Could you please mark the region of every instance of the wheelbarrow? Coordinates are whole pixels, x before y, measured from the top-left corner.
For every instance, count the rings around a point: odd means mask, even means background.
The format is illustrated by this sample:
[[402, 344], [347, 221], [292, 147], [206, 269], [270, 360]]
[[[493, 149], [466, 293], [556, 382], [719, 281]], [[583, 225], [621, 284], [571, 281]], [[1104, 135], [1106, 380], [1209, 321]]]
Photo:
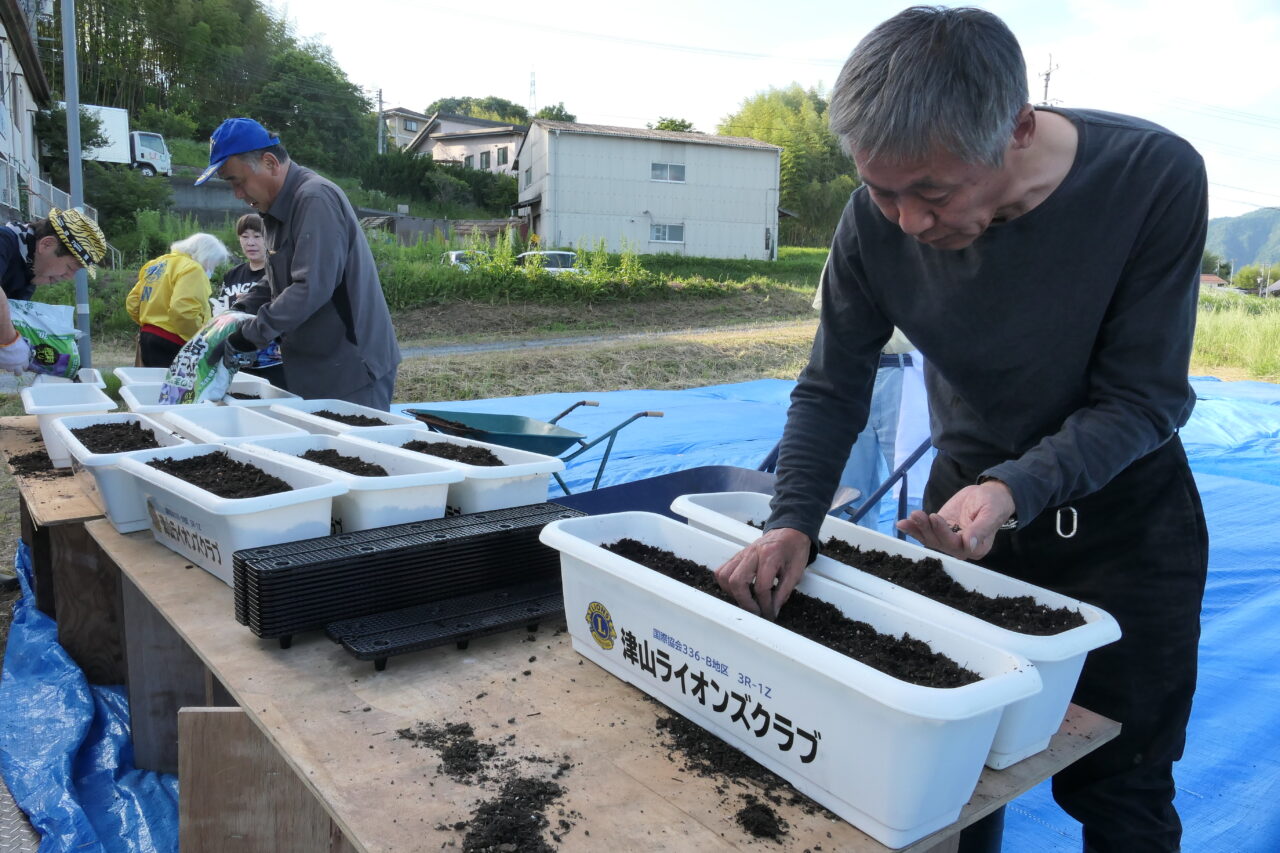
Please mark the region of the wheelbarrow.
[[[433, 431], [561, 458], [566, 464], [604, 441], [605, 447], [591, 489], [598, 488], [618, 432], [639, 418], [664, 416], [664, 412], [646, 411], [636, 413], [594, 439], [588, 440], [585, 435], [557, 425], [559, 420], [581, 406], [598, 407], [598, 401], [581, 400], [548, 421], [513, 415], [416, 408], [406, 408], [404, 412], [420, 421]], [[559, 473], [554, 473], [556, 482], [567, 496], [571, 492]]]

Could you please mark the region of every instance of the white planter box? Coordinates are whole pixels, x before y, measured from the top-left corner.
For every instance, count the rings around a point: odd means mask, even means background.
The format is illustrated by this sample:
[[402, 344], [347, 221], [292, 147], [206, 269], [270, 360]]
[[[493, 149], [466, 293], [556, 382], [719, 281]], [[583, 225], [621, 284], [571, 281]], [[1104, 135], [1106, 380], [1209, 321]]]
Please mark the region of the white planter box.
[[157, 382], [135, 382], [120, 386], [119, 393], [129, 411], [153, 416], [180, 409], [187, 409], [195, 407], [205, 407], [215, 405], [209, 402], [175, 404], [161, 403], [159, 399], [163, 383]]
[[96, 453], [85, 447], [72, 431], [97, 424], [118, 423], [136, 423], [153, 434], [162, 448], [190, 444], [187, 440], [173, 434], [162, 424], [144, 415], [128, 412], [73, 416], [59, 419], [53, 426], [70, 453], [72, 467], [85, 492], [118, 531], [124, 533], [147, 529], [150, 523], [145, 502], [139, 489], [137, 479], [120, 468], [120, 460], [130, 454], [149, 450], [114, 453]]
[[[1120, 638], [1120, 628], [1112, 616], [1099, 608], [978, 566], [829, 516], [820, 529], [821, 540], [835, 537], [865, 549], [874, 549], [916, 560], [926, 557], [940, 558], [947, 573], [965, 588], [990, 596], [1031, 596], [1039, 603], [1052, 608], [1066, 607], [1080, 612], [1087, 624], [1047, 637], [1004, 629], [830, 558], [819, 555], [810, 571], [932, 619], [951, 618], [967, 635], [1025, 657], [1037, 667], [1045, 688], [1038, 694], [1008, 707], [985, 763], [1000, 770], [1044, 749], [1062, 722], [1088, 652]], [[672, 503], [673, 511], [688, 518], [691, 525], [742, 544], [756, 540], [763, 532], [745, 522], [763, 523], [770, 516], [769, 496], [749, 491], [682, 496]]]
[[[106, 389], [106, 383], [99, 370], [92, 368], [80, 368], [77, 372], [76, 384], [89, 385], [101, 389]], [[57, 377], [45, 374], [38, 374], [33, 381], [32, 385], [55, 383], [72, 383], [71, 379], [64, 377]]]
[[389, 445], [398, 448], [409, 441], [420, 440], [486, 448], [496, 455], [504, 464], [500, 466], [476, 466], [425, 454], [418, 454], [432, 461], [462, 471], [466, 478], [450, 486], [448, 502], [465, 513], [479, 512], [543, 502], [547, 499], [550, 474], [564, 470], [564, 462], [557, 458], [484, 442], [432, 432], [420, 424], [413, 426], [395, 426], [360, 428], [346, 433], [347, 437], [360, 441]]
[[324, 410], [344, 415], [359, 415], [376, 418], [388, 425], [422, 425], [414, 418], [335, 399], [313, 399], [302, 401], [291, 401], [282, 405], [268, 407], [272, 416], [300, 427], [309, 432], [320, 434], [341, 434], [356, 429], [363, 429], [372, 427], [355, 427], [339, 421], [312, 414]]
[[[341, 484], [300, 466], [233, 447], [205, 444], [190, 445], [129, 453], [119, 463], [122, 469], [137, 479], [148, 508], [152, 532], [156, 539], [229, 585], [233, 585], [233, 553], [238, 550], [330, 535], [332, 499], [346, 490]], [[222, 451], [234, 460], [252, 464], [292, 485], [293, 491], [251, 498], [225, 499], [145, 464], [148, 460], [159, 458], [189, 458]]]
[[[279, 456], [335, 480], [346, 487], [346, 493], [335, 497], [333, 505], [334, 533], [349, 532], [444, 517], [449, 484], [461, 481], [464, 475], [460, 470], [434, 463], [422, 454], [331, 435], [305, 435], [292, 437], [260, 439], [244, 445], [245, 449], [270, 457]], [[388, 471], [388, 476], [359, 476], [303, 459], [299, 455], [309, 450], [331, 450], [381, 466]]]
[[[302, 400], [299, 396], [279, 387], [270, 384], [260, 377], [238, 374], [232, 380], [227, 393], [220, 402], [224, 405], [237, 407], [258, 408], [265, 408], [282, 400]], [[256, 394], [256, 399], [239, 399], [230, 395], [234, 393]]]
[[209, 405], [205, 406], [169, 406], [167, 411], [159, 413], [162, 422], [169, 424], [179, 433], [199, 443], [239, 444], [256, 439], [307, 434], [305, 430], [260, 413], [250, 408], [226, 406]]
[[60, 417], [74, 415], [103, 413], [115, 409], [118, 405], [98, 388], [91, 385], [65, 382], [61, 383], [46, 383], [21, 389], [20, 394], [26, 413], [36, 415], [48, 456], [55, 468], [65, 468], [71, 464], [70, 455], [61, 438], [52, 429], [53, 423]]
[[867, 622], [881, 632], [915, 637], [982, 676], [981, 682], [946, 690], [909, 684], [598, 547], [627, 536], [715, 569], [738, 551], [738, 545], [655, 514], [631, 512], [556, 521], [544, 527], [540, 540], [561, 551], [565, 608], [574, 647], [581, 654], [734, 745], [843, 818], [890, 847], [902, 847], [955, 821], [974, 790], [1004, 707], [1037, 691], [1041, 684], [1034, 667], [1022, 659], [822, 577], [807, 575], [797, 589], [833, 604], [852, 619]]
[[[121, 380], [122, 386], [126, 386], [139, 383], [156, 384], [163, 383], [169, 368], [159, 367], [129, 367], [116, 367], [112, 372]], [[268, 382], [264, 378], [247, 374], [237, 374], [236, 380], [250, 381], [264, 383]]]

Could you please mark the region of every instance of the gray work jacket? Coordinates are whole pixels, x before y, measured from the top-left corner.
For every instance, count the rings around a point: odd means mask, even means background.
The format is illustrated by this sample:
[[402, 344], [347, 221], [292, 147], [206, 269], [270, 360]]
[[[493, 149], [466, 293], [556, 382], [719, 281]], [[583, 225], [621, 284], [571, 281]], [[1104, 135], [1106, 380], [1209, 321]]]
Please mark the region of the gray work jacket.
[[281, 190], [263, 216], [268, 257], [267, 271], [262, 281], [237, 301], [236, 307], [257, 315], [240, 330], [249, 341], [260, 348], [279, 337], [289, 390], [305, 398], [341, 398], [395, 371], [401, 356], [371, 250], [347, 197], [336, 185], [292, 161]]

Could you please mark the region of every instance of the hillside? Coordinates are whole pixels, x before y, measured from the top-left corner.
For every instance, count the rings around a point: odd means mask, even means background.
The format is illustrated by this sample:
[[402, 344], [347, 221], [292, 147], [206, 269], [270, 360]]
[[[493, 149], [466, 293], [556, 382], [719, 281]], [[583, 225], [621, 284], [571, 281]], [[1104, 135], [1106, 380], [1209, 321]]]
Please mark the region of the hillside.
[[1206, 249], [1233, 263], [1235, 268], [1258, 263], [1280, 263], [1280, 208], [1269, 208], [1256, 210], [1238, 217], [1226, 217], [1209, 220]]

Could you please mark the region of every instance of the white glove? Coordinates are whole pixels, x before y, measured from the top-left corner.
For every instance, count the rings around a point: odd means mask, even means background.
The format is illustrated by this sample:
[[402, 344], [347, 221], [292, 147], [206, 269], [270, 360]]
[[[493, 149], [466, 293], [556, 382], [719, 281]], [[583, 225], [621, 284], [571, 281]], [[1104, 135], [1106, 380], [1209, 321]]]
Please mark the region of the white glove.
[[30, 345], [24, 337], [18, 335], [15, 340], [7, 344], [0, 344], [0, 370], [7, 371], [19, 376], [26, 370], [30, 362], [32, 353]]

